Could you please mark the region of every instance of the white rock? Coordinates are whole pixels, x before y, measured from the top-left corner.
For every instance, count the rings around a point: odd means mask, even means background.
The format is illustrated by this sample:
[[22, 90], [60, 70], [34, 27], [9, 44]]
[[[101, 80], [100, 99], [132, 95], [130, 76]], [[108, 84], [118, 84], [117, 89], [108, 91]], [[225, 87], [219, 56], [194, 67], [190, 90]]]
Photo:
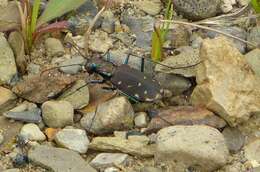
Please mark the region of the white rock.
[[140, 113], [136, 113], [135, 116], [136, 116], [134, 120], [135, 124], [135, 126], [139, 128], [143, 128], [147, 126], [148, 124], [148, 118], [146, 113], [144, 112], [138, 112]]
[[22, 128], [20, 132], [21, 135], [26, 137], [27, 138], [31, 141], [43, 141], [47, 138], [46, 137], [36, 124], [30, 123], [32, 124], [25, 124]]
[[67, 129], [67, 128], [58, 132], [55, 136], [55, 140], [57, 144], [61, 146], [69, 149], [72, 150], [76, 151], [80, 153], [86, 153], [88, 148], [89, 142], [89, 140], [86, 134], [86, 132], [85, 130], [77, 129]]
[[90, 163], [90, 165], [97, 169], [103, 169], [109, 167], [113, 167], [114, 165], [121, 166], [125, 166], [130, 157], [129, 156], [129, 155], [121, 153], [99, 153]]

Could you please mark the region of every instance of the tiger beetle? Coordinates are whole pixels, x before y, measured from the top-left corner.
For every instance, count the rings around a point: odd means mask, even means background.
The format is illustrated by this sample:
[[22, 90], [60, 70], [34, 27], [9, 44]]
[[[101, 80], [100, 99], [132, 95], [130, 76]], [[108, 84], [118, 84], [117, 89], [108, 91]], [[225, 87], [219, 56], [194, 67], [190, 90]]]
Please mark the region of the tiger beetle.
[[[144, 57], [140, 57], [134, 54], [129, 53], [126, 58], [123, 64], [117, 67], [112, 73], [104, 71], [100, 68], [98, 64], [92, 63], [88, 63], [84, 66], [86, 70], [90, 73], [96, 73], [102, 76], [104, 80], [98, 81], [91, 81], [77, 89], [75, 92], [79, 90], [85, 86], [90, 83], [103, 83], [107, 81], [111, 82], [113, 87], [110, 89], [115, 89], [119, 90], [122, 94], [126, 96], [135, 102], [154, 102], [160, 100], [163, 96], [164, 90], [161, 88], [159, 83], [148, 74], [143, 73], [144, 65]], [[142, 59], [141, 71], [130, 67], [128, 63], [130, 56], [131, 55]], [[190, 67], [198, 65], [200, 62], [193, 65], [186, 66], [180, 67], [172, 67], [150, 60], [154, 63], [168, 67], [172, 69], [177, 69]], [[69, 43], [82, 55], [84, 56], [74, 44]], [[80, 64], [71, 64], [73, 65], [59, 66], [54, 68], [64, 67], [76, 65]], [[109, 56], [109, 51], [104, 54]], [[109, 62], [115, 65], [111, 61], [107, 61]]]

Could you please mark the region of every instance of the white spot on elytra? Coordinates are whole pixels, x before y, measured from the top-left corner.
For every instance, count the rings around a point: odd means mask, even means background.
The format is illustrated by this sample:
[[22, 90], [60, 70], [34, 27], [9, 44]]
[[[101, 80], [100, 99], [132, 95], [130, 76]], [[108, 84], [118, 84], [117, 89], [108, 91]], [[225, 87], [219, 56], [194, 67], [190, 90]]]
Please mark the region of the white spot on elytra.
[[148, 92], [147, 91], [146, 89], [144, 92], [144, 93], [146, 96]]
[[118, 85], [121, 85], [122, 81], [120, 81], [119, 80]]
[[139, 88], [142, 84], [140, 83], [138, 83]]
[[137, 98], [139, 98], [139, 95], [137, 94], [133, 95]]

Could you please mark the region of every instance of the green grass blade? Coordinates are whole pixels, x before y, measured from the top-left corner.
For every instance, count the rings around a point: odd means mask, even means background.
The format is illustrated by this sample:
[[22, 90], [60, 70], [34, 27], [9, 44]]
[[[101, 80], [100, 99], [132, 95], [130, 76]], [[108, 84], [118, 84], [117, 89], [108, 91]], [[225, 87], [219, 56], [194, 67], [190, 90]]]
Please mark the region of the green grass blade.
[[75, 9], [76, 9], [83, 4], [86, 0], [50, 0], [47, 5], [46, 9], [45, 10], [38, 20], [37, 26], [39, 26], [45, 23], [49, 22], [49, 21], [61, 16], [66, 13]]
[[40, 6], [40, 4], [41, 0], [34, 0], [32, 13], [31, 22], [31, 26], [30, 30], [31, 28], [31, 33], [32, 33], [34, 32], [36, 28], [36, 24], [39, 12]]
[[254, 9], [257, 13], [260, 13], [260, 4], [259, 0], [251, 0], [251, 4]]
[[156, 31], [155, 29], [154, 32], [152, 34], [152, 49], [151, 56], [152, 60], [157, 61], [157, 62], [161, 61], [162, 57], [162, 52], [161, 37], [160, 29], [156, 29], [155, 27]]

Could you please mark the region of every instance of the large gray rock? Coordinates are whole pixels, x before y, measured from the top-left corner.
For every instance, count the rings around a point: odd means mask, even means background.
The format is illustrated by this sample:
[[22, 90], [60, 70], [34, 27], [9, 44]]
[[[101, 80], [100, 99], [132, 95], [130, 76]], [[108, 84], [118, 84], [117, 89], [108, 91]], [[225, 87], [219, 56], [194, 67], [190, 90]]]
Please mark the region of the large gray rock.
[[58, 132], [55, 136], [55, 142], [59, 145], [61, 146], [80, 153], [86, 153], [88, 148], [89, 140], [86, 134], [85, 130], [77, 129], [66, 129], [66, 128]]
[[198, 20], [207, 18], [212, 17], [216, 15], [220, 6], [220, 0], [179, 0], [173, 0], [173, 6], [177, 12], [183, 15], [187, 18], [193, 20]]
[[96, 134], [100, 134], [111, 133], [116, 130], [125, 130], [130, 129], [133, 127], [134, 121], [134, 112], [131, 103], [124, 97], [117, 97], [113, 99], [99, 105], [96, 110], [95, 112], [86, 114], [81, 120], [81, 126], [83, 127], [87, 130]]
[[244, 57], [237, 49], [233, 47], [231, 43], [222, 37], [218, 37], [211, 40], [204, 40], [200, 54], [202, 62], [197, 69], [197, 85], [191, 96], [192, 104], [205, 106], [212, 111], [224, 118], [231, 126], [235, 126], [240, 123], [249, 119], [251, 114], [260, 114], [260, 79], [254, 75], [253, 71], [247, 63]]
[[30, 160], [33, 163], [54, 172], [96, 172], [96, 170], [94, 169], [85, 162], [78, 153], [66, 149], [60, 148], [55, 148], [47, 146], [37, 146], [34, 148], [29, 150], [28, 156]]
[[17, 72], [17, 71], [14, 54], [12, 50], [3, 33], [0, 33], [0, 85], [5, 84], [9, 84], [11, 83], [13, 78], [16, 76]]
[[178, 126], [168, 127], [163, 129], [158, 132], [156, 152], [155, 155], [155, 159], [158, 164], [163, 163], [167, 165], [170, 169], [170, 171], [184, 171], [190, 169], [194, 169], [194, 171], [212, 171], [221, 167], [227, 163], [228, 158], [229, 154], [223, 135], [216, 129], [211, 127], [205, 126], [195, 126]]
[[50, 126], [48, 127], [61, 128], [67, 125], [72, 125], [73, 123], [73, 118], [74, 114], [72, 105], [69, 102], [65, 101], [48, 101], [42, 104], [42, 113], [43, 119], [46, 125]]

